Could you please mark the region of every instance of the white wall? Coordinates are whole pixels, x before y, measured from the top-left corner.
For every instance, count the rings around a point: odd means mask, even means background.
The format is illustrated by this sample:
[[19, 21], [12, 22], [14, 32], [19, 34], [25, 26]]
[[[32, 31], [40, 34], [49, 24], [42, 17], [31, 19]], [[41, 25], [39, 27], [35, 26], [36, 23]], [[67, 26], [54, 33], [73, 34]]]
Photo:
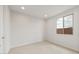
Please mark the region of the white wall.
[[20, 46], [26, 44], [30, 44], [36, 42], [42, 41], [43, 39], [43, 30], [44, 26], [43, 28], [44, 22], [44, 21], [39, 19], [28, 16], [14, 11], [11, 11], [11, 48]]
[[[48, 20], [46, 23], [47, 26], [46, 37], [48, 41], [61, 45], [65, 47], [66, 47], [79, 51], [79, 8], [78, 7], [76, 8], [70, 9], [63, 12], [53, 17], [52, 17], [49, 19]], [[56, 23], [57, 25], [56, 21], [57, 23], [57, 18], [60, 17], [70, 14], [73, 13], [74, 14], [74, 18], [73, 29], [74, 34], [72, 35], [56, 34]]]

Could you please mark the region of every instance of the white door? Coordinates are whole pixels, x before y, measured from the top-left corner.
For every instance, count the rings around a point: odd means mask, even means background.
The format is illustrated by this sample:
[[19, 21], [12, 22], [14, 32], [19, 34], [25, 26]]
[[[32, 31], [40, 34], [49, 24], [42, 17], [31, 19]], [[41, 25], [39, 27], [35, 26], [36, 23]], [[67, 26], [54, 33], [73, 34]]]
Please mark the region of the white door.
[[[9, 44], [10, 34], [10, 15], [8, 6], [0, 6], [0, 53], [8, 53], [10, 48]], [[4, 39], [4, 37], [5, 37], [5, 38]]]
[[0, 53], [3, 53], [3, 39], [4, 41], [3, 32], [4, 32], [3, 27], [3, 6], [0, 6]]

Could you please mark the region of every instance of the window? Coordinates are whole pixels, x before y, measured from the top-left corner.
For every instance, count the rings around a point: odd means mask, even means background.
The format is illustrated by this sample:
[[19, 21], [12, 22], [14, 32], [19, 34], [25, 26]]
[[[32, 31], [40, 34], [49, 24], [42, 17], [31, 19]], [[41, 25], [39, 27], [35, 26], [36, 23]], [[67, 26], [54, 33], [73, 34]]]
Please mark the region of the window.
[[57, 28], [63, 28], [63, 18], [59, 18], [57, 21]]
[[63, 34], [63, 18], [59, 18], [57, 21], [57, 33], [59, 34]]
[[73, 34], [73, 25], [72, 27], [73, 23], [73, 15], [69, 15], [67, 16], [63, 16], [62, 18], [58, 18], [57, 21], [57, 34]]

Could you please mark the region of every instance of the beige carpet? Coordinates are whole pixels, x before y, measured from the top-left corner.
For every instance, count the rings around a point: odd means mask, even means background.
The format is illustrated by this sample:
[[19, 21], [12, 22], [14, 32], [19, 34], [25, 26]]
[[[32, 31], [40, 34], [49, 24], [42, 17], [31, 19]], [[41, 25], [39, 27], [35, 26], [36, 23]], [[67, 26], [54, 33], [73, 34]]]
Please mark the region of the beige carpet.
[[75, 54], [77, 52], [71, 51], [66, 49], [52, 44], [48, 42], [40, 42], [38, 43], [32, 44], [19, 47], [11, 49], [12, 50], [8, 53], [13, 54]]

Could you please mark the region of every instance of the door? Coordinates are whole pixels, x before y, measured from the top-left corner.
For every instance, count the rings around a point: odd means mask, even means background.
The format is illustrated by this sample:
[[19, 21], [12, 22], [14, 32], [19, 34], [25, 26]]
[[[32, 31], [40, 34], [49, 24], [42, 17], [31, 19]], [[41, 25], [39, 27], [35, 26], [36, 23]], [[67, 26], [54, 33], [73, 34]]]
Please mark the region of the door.
[[3, 34], [4, 30], [3, 29], [3, 6], [0, 6], [0, 53], [3, 53], [3, 38], [4, 40]]
[[[0, 6], [0, 53], [8, 53], [10, 49], [9, 43], [10, 35], [10, 15], [9, 11], [10, 13], [8, 6]], [[5, 38], [4, 39], [4, 37], [5, 37]]]

